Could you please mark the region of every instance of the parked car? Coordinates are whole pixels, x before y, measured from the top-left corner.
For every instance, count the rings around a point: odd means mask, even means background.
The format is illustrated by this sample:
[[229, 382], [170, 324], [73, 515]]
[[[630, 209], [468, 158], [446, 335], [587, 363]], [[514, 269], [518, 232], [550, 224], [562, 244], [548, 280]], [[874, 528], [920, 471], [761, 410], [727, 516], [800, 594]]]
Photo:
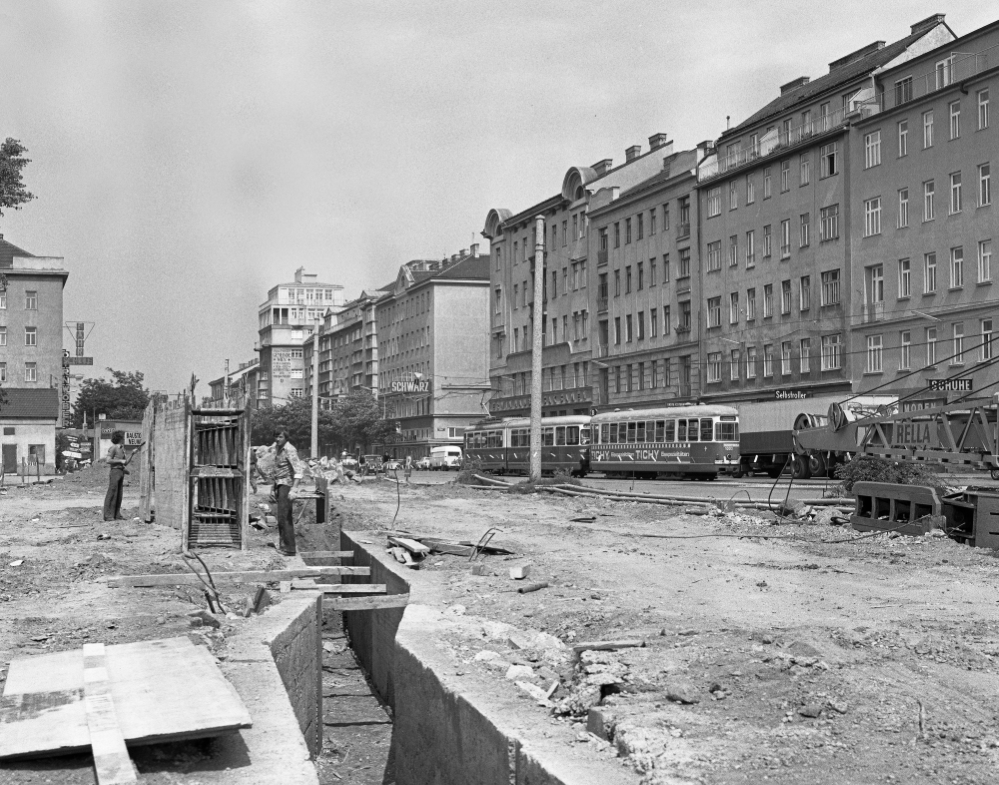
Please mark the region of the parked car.
[[415, 468], [418, 470], [429, 470], [431, 467], [431, 461], [429, 456], [425, 456], [417, 461], [415, 464]]
[[391, 471], [402, 469], [404, 465], [403, 461], [396, 459], [391, 459], [383, 464], [383, 468], [386, 472]]
[[447, 471], [452, 469], [456, 471], [460, 470], [462, 463], [462, 451], [460, 447], [454, 446], [433, 447], [430, 456], [430, 468], [433, 470]]

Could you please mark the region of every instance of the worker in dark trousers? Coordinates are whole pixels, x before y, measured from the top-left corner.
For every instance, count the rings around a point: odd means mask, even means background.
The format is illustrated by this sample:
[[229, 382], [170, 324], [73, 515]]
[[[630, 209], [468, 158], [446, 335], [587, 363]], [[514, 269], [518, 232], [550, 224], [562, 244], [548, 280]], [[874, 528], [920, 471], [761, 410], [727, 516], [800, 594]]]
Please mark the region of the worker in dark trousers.
[[277, 435], [273, 448], [275, 455], [275, 467], [274, 492], [277, 499], [277, 514], [279, 537], [277, 549], [282, 555], [291, 556], [296, 554], [296, 541], [292, 510], [292, 502], [303, 474], [302, 463], [298, 456], [296, 448], [288, 442], [287, 433], [281, 430]]
[[116, 429], [111, 436], [112, 445], [106, 457], [110, 467], [109, 484], [104, 503], [103, 516], [104, 521], [124, 520], [120, 513], [122, 503], [124, 478], [127, 473], [126, 468], [132, 458], [145, 443], [140, 444], [138, 448], [129, 455], [122, 445], [124, 438], [124, 432]]

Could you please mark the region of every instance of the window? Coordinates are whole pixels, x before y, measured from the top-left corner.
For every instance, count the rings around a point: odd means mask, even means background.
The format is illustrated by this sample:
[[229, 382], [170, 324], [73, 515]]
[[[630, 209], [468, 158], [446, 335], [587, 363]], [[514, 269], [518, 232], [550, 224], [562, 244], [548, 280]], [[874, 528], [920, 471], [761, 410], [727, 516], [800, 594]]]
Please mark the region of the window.
[[615, 297], [620, 296], [621, 292], [621, 283], [620, 270], [614, 270], [614, 282], [615, 290], [614, 295]]
[[933, 112], [932, 110], [924, 112], [922, 116], [923, 122], [923, 148], [926, 149], [933, 146]]
[[802, 276], [799, 280], [799, 311], [804, 312], [810, 310], [810, 276]]
[[626, 343], [631, 343], [633, 340], [633, 318], [631, 314], [625, 315], [625, 339]]
[[614, 317], [614, 341], [615, 345], [621, 345], [621, 321], [620, 317]]
[[715, 297], [707, 299], [708, 315], [708, 327], [710, 328], [719, 327], [721, 323], [721, 297]]
[[720, 215], [721, 211], [721, 189], [719, 185], [718, 187], [710, 188], [707, 192], [707, 217], [710, 218]]
[[690, 276], [690, 248], [686, 248], [679, 251], [679, 265], [678, 278], [686, 278]]
[[650, 288], [657, 285], [657, 271], [658, 267], [656, 258], [649, 259], [649, 284]]
[[772, 196], [771, 175], [771, 167], [766, 167], [764, 170], [763, 193], [763, 199], [768, 199]]
[[782, 375], [790, 375], [792, 372], [791, 366], [792, 356], [792, 345], [790, 341], [781, 342], [781, 371]]
[[979, 206], [986, 206], [991, 204], [991, 191], [990, 168], [990, 164], [986, 163], [978, 166], [979, 182]]
[[781, 259], [785, 259], [790, 257], [790, 219], [785, 219], [781, 221], [781, 245], [780, 249], [781, 255]]
[[748, 269], [755, 266], [755, 230], [751, 230], [746, 232], [746, 265]]
[[984, 361], [992, 358], [994, 351], [993, 340], [993, 318], [986, 318], [981, 320], [981, 359]]
[[773, 348], [772, 344], [765, 344], [763, 350], [763, 377], [768, 378], [773, 376]]
[[735, 235], [730, 236], [729, 245], [729, 266], [734, 267], [738, 265], [738, 237]]
[[839, 269], [822, 272], [821, 306], [827, 306], [838, 305], [840, 301], [840, 280]]
[[828, 241], [838, 239], [839, 233], [838, 208], [838, 204], [825, 207], [820, 210], [820, 241]]
[[620, 222], [615, 222], [614, 227], [614, 248], [619, 248], [621, 241]]
[[950, 250], [950, 288], [957, 288], [963, 287], [963, 263], [964, 259], [963, 252], [963, 247], [955, 247]]
[[951, 365], [964, 364], [964, 326], [962, 322], [952, 324], [953, 350], [953, 358], [951, 361]]
[[877, 130], [865, 135], [865, 168], [871, 168], [881, 164], [881, 131]]
[[829, 130], [831, 123], [830, 125], [829, 103], [827, 102], [820, 105], [819, 110], [820, 126], [820, 130], [823, 131]]
[[631, 293], [632, 289], [632, 269], [630, 265], [625, 267], [625, 294]]
[[637, 224], [637, 239], [640, 240], [644, 238], [644, 213], [640, 213], [636, 216]]
[[907, 155], [908, 120], [902, 120], [898, 122], [898, 156], [903, 157]]
[[739, 323], [739, 294], [736, 292], [730, 294], [730, 324], [734, 325]]
[[716, 271], [721, 269], [720, 252], [721, 254], [720, 241], [716, 241], [707, 244], [707, 271]]
[[25, 291], [25, 310], [37, 310], [37, 291]]
[[657, 213], [655, 209], [649, 209], [649, 232], [650, 236], [654, 236], [657, 232]]
[[[7, 362], [0, 362], [0, 382], [7, 382]], [[5, 435], [7, 430], [5, 429]]]
[[962, 176], [961, 172], [950, 173], [950, 201], [949, 210], [950, 214], [955, 214], [961, 212], [962, 206]]
[[7, 346], [7, 326], [0, 326], [0, 346]]
[[663, 208], [663, 231], [668, 231], [670, 228], [670, 218], [669, 205], [664, 203]]
[[551, 285], [550, 290], [548, 294], [552, 299], [556, 298], [558, 293], [557, 289], [558, 271], [554, 269], [551, 274]]
[[781, 169], [780, 173], [781, 183], [781, 192], [783, 193], [789, 191], [790, 183], [789, 185], [790, 173], [790, 160], [781, 161]]
[[713, 352], [707, 354], [707, 379], [708, 383], [716, 383], [721, 381], [721, 371], [722, 361], [720, 352]]
[[989, 127], [989, 89], [983, 89], [977, 93], [978, 105], [978, 130], [983, 130]]
[[655, 308], [650, 308], [650, 337], [658, 337], [658, 310]]
[[961, 109], [959, 101], [955, 101], [949, 104], [950, 132], [950, 140], [958, 139], [960, 136], [960, 121]]
[[37, 382], [37, 363], [33, 362], [27, 362], [25, 365], [25, 382]]
[[841, 339], [841, 334], [836, 334], [826, 335], [821, 337], [821, 371], [835, 370], [841, 368], [842, 364]]
[[740, 351], [736, 349], [730, 351], [730, 380], [734, 382], [738, 382], [740, 378], [740, 364], [741, 360], [740, 355]]
[[882, 373], [883, 353], [882, 335], [872, 335], [867, 337], [866, 368], [866, 373]]
[[786, 280], [781, 282], [781, 311], [782, 315], [788, 315], [791, 311], [791, 280]]
[[898, 190], [898, 213], [897, 224], [898, 228], [904, 228], [908, 226], [908, 215], [909, 193], [907, 188], [903, 188]]
[[923, 222], [935, 219], [935, 207], [934, 203], [935, 191], [935, 187], [933, 179], [923, 182], [924, 199]]
[[881, 201], [880, 196], [864, 201], [865, 219], [864, 237], [868, 237], [881, 234]]
[[671, 326], [670, 323], [670, 306], [663, 306], [662, 312], [663, 334], [665, 336], [669, 335]]
[[901, 259], [898, 263], [898, 298], [907, 298], [911, 296], [910, 259]]
[[764, 260], [770, 258], [772, 254], [772, 233], [770, 225], [765, 225], [763, 232], [763, 247], [762, 252]]
[[625, 244], [630, 244], [632, 241], [632, 221], [630, 217], [625, 220]]
[[926, 328], [926, 363], [929, 368], [936, 364], [937, 358], [936, 346], [937, 342], [937, 328]]
[[690, 198], [685, 196], [678, 199], [679, 209], [679, 221], [678, 234], [681, 236], [689, 235], [690, 229]]
[[928, 253], [924, 255], [924, 294], [932, 293], [936, 291], [936, 253]]
[[5, 310], [7, 309], [7, 297], [6, 292], [0, 292], [0, 309]]
[[992, 240], [983, 240], [978, 243], [978, 256], [977, 260], [978, 282], [983, 283], [991, 280], [991, 266], [992, 244]]
[[799, 340], [800, 362], [800, 374], [805, 375], [810, 373], [810, 338], [804, 338]]
[[810, 155], [801, 155], [799, 159], [799, 186], [804, 186], [810, 184], [810, 176], [811, 164]]
[[[626, 367], [626, 392], [633, 392], [633, 367], [630, 363]], [[629, 434], [629, 441], [634, 441], [635, 437]]]
[[747, 175], [746, 180], [746, 203], [750, 204], [755, 202], [755, 188], [754, 183], [750, 176]]
[[644, 262], [637, 262], [637, 288], [639, 292], [644, 289]]
[[747, 380], [756, 379], [757, 351], [756, 347], [748, 347], [746, 355], [746, 376]]
[[734, 210], [738, 208], [737, 182], [733, 180], [729, 185], [729, 209]]
[[663, 282], [665, 283], [670, 281], [670, 263], [669, 254], [667, 253], [663, 255], [662, 263], [663, 261]]
[[24, 342], [25, 346], [37, 346], [37, 328], [33, 326], [27, 326], [25, 329], [25, 338]]
[[764, 319], [773, 317], [773, 288], [771, 284], [767, 284], [764, 286], [763, 309], [763, 315]]
[[911, 365], [911, 338], [910, 331], [900, 331], [900, 349], [899, 370], [908, 370]]
[[837, 175], [839, 171], [839, 159], [838, 142], [832, 142], [825, 145], [820, 148], [820, 177], [824, 179], [831, 176]]
[[638, 311], [636, 315], [637, 327], [637, 340], [645, 340], [645, 315], [644, 311]]
[[799, 237], [799, 247], [803, 248], [808, 246], [810, 242], [810, 213], [800, 214]]
[[911, 76], [902, 79], [895, 82], [895, 107], [912, 100], [912, 96], [913, 80]]

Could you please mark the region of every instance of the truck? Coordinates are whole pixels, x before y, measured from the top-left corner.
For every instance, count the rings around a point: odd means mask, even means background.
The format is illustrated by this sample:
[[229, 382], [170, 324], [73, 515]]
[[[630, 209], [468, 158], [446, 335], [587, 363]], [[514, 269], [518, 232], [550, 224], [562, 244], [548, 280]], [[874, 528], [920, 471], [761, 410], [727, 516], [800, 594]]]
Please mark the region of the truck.
[[[793, 433], [800, 430], [824, 427], [827, 423], [829, 406], [843, 401], [843, 394], [828, 394], [806, 397], [790, 392], [780, 391], [774, 399], [732, 404], [739, 410], [740, 437], [739, 442], [740, 464], [734, 475], [738, 477], [756, 471], [764, 472], [772, 478], [777, 478], [787, 466], [795, 479], [831, 476], [837, 462], [842, 462], [844, 456], [836, 451], [795, 447]], [[897, 402], [898, 395], [860, 395], [842, 405], [857, 416], [886, 410]]]

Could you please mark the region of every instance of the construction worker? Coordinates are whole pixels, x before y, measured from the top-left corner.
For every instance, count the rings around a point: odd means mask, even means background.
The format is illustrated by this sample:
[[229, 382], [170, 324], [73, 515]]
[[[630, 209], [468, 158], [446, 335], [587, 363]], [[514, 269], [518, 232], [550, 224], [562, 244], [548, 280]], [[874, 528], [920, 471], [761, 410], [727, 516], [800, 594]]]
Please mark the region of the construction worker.
[[124, 432], [116, 429], [111, 436], [112, 445], [106, 457], [110, 467], [109, 482], [104, 504], [103, 513], [103, 521], [124, 520], [120, 513], [122, 501], [124, 477], [128, 473], [126, 469], [132, 458], [145, 443], [140, 443], [139, 447], [129, 455], [122, 445], [124, 440]]
[[286, 431], [280, 431], [277, 435], [273, 448], [275, 456], [274, 494], [277, 500], [277, 514], [279, 537], [277, 549], [283, 556], [294, 556], [297, 550], [292, 511], [292, 504], [299, 483], [303, 475], [303, 465], [294, 446], [289, 444]]

